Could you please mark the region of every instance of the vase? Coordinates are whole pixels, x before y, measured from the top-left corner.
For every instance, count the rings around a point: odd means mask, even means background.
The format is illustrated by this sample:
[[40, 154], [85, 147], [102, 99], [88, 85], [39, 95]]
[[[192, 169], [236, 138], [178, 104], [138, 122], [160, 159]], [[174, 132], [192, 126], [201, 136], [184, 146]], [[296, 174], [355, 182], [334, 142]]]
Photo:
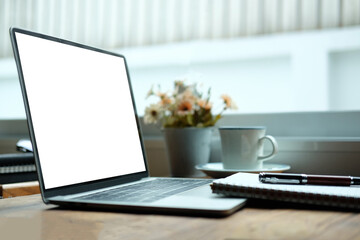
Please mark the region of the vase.
[[201, 128], [189, 127], [187, 128], [164, 128], [163, 130], [165, 141], [167, 157], [169, 162], [170, 172], [173, 177], [197, 177], [204, 176], [204, 174], [195, 168], [196, 165], [208, 163], [211, 151], [211, 142], [213, 127]]

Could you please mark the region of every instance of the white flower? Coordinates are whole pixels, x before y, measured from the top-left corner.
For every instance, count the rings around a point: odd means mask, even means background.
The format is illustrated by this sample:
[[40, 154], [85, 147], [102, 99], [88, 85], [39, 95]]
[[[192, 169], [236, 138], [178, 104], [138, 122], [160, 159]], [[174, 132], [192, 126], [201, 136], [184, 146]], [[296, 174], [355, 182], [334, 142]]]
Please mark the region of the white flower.
[[148, 107], [146, 107], [145, 112], [144, 120], [145, 124], [153, 124], [158, 123], [156, 122], [160, 119], [161, 111], [161, 105], [157, 104], [152, 104]]

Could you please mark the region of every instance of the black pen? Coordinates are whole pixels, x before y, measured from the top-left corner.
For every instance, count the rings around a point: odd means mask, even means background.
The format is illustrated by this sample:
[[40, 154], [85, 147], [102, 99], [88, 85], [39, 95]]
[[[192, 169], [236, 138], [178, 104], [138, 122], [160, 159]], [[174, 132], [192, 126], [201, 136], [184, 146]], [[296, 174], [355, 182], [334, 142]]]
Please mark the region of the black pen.
[[301, 184], [322, 185], [341, 186], [360, 185], [360, 177], [344, 176], [322, 175], [295, 174], [281, 173], [267, 173], [261, 172], [259, 175], [259, 181], [263, 183], [282, 184]]

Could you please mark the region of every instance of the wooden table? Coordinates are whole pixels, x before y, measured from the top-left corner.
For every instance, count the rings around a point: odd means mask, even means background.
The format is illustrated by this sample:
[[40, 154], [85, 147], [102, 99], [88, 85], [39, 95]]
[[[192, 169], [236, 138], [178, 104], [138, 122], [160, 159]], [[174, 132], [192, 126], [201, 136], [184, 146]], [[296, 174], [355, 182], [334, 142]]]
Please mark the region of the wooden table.
[[326, 210], [294, 209], [271, 205], [253, 204], [226, 218], [210, 218], [148, 214], [138, 214], [111, 212], [104, 212], [69, 210], [59, 209], [52, 205], [43, 204], [39, 195], [26, 196], [0, 200], [0, 239], [138, 239], [230, 239], [234, 240], [257, 239], [360, 239], [360, 214], [356, 213]]

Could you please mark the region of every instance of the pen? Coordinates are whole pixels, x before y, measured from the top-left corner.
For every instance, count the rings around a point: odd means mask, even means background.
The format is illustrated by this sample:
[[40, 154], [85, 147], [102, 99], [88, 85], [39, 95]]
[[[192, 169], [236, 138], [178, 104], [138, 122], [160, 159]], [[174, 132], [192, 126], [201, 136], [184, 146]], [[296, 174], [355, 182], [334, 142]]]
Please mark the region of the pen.
[[280, 173], [267, 173], [261, 172], [259, 175], [259, 181], [263, 183], [282, 184], [301, 184], [322, 185], [341, 186], [360, 185], [360, 177], [346, 176], [321, 175], [296, 174]]

